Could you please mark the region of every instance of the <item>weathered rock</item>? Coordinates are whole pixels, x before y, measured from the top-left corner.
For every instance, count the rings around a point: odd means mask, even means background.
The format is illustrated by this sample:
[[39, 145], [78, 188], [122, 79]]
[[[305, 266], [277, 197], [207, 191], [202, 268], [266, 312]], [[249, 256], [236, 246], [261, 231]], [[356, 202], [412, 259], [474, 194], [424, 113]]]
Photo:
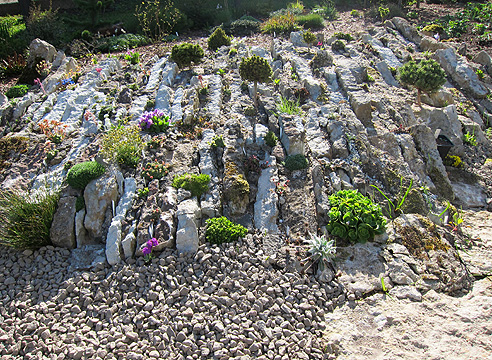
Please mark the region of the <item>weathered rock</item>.
[[436, 51], [434, 57], [436, 60], [458, 85], [467, 90], [471, 93], [473, 97], [480, 98], [485, 98], [489, 91], [487, 88], [479, 79], [473, 68], [468, 65], [465, 59], [460, 56], [457, 56], [452, 48], [442, 49]]
[[399, 87], [399, 84], [394, 77], [389, 68], [388, 64], [384, 61], [381, 61], [376, 64], [376, 67], [380, 73], [386, 83], [391, 86], [398, 87]]
[[83, 210], [78, 211], [75, 216], [75, 233], [77, 248], [81, 247], [85, 245], [88, 245], [92, 243], [88, 238], [87, 236], [87, 232], [84, 226], [84, 220], [86, 213], [85, 209], [81, 209]]
[[307, 143], [312, 153], [315, 158], [320, 158], [324, 157], [331, 158], [332, 154], [330, 144], [328, 140], [324, 138], [324, 134], [321, 130], [316, 110], [312, 110], [309, 112], [308, 119], [305, 129], [306, 129], [306, 137]]
[[360, 120], [364, 123], [372, 119], [372, 100], [370, 96], [366, 92], [362, 91], [358, 91], [356, 92], [350, 92], [349, 97], [350, 103], [354, 112], [359, 120]]
[[276, 175], [276, 159], [267, 154], [265, 159], [271, 166], [262, 170], [258, 183], [258, 187], [255, 205], [254, 206], [254, 217], [255, 227], [262, 232], [267, 232], [271, 234], [276, 234], [279, 232], [277, 224], [277, 220], [279, 211], [277, 206], [278, 196], [275, 191], [276, 186], [272, 180]]
[[480, 64], [484, 66], [488, 73], [488, 74], [492, 76], [492, 57], [485, 51], [483, 50], [477, 54], [473, 59], [473, 62]]
[[136, 221], [134, 221], [132, 225], [124, 239], [121, 242], [121, 244], [125, 260], [126, 259], [130, 258], [134, 255], [136, 248], [136, 238], [135, 233], [136, 225]]
[[454, 98], [452, 93], [446, 89], [441, 89], [436, 92], [429, 95], [424, 93], [421, 96], [421, 101], [426, 104], [436, 107], [446, 107], [450, 105], [454, 104]]
[[29, 65], [34, 65], [36, 60], [39, 59], [44, 60], [49, 63], [52, 63], [55, 57], [56, 52], [56, 48], [52, 45], [45, 41], [37, 38], [30, 43], [29, 48], [29, 56], [27, 61]]
[[443, 108], [436, 108], [423, 106], [415, 113], [421, 118], [422, 122], [428, 126], [434, 133], [437, 129], [441, 129], [440, 134], [447, 136], [455, 146], [459, 146], [463, 144], [462, 140], [463, 136], [462, 129], [461, 131], [462, 125], [458, 119], [458, 115], [456, 105], [449, 105]]
[[64, 59], [59, 67], [55, 73], [50, 75], [45, 79], [43, 81], [43, 86], [45, 90], [46, 94], [50, 94], [57, 90], [62, 80], [66, 78], [66, 74], [70, 72], [76, 73], [77, 67], [77, 63], [75, 59], [70, 57]]
[[84, 198], [86, 206], [86, 214], [84, 222], [84, 226], [88, 232], [88, 236], [96, 240], [101, 240], [105, 237], [112, 215], [112, 205], [116, 206], [118, 198], [118, 189], [116, 177], [112, 175], [107, 175], [92, 181], [86, 186], [84, 193]]
[[447, 44], [442, 42], [439, 42], [432, 37], [428, 36], [424, 36], [421, 41], [420, 46], [421, 50], [424, 51], [429, 51], [434, 52], [439, 49], [447, 49], [451, 47]]
[[145, 90], [150, 92], [157, 88], [163, 71], [164, 66], [166, 65], [167, 59], [168, 58], [164, 57], [156, 61], [152, 67], [151, 70], [148, 82], [147, 82]]
[[178, 252], [189, 253], [195, 253], [198, 249], [199, 242], [198, 235], [199, 220], [201, 217], [201, 211], [198, 205], [196, 198], [192, 198], [184, 201], [179, 204], [176, 214], [178, 221], [178, 229], [176, 235], [176, 248]]
[[290, 115], [282, 114], [279, 118], [279, 123], [281, 127], [281, 135], [280, 139], [285, 148], [288, 155], [300, 154], [304, 155], [305, 151], [305, 130], [300, 117], [295, 115]]
[[391, 21], [399, 32], [407, 39], [414, 43], [418, 45], [420, 45], [421, 40], [422, 38], [418, 33], [415, 27], [405, 19], [400, 17], [395, 17], [391, 19]]
[[290, 40], [294, 46], [299, 47], [308, 47], [308, 45], [304, 40], [303, 35], [303, 31], [294, 31], [290, 33]]
[[67, 197], [63, 197], [59, 200], [57, 210], [54, 215], [52, 225], [50, 229], [50, 237], [53, 245], [71, 249], [76, 248], [75, 229], [75, 205], [77, 198], [73, 196], [69, 196]]

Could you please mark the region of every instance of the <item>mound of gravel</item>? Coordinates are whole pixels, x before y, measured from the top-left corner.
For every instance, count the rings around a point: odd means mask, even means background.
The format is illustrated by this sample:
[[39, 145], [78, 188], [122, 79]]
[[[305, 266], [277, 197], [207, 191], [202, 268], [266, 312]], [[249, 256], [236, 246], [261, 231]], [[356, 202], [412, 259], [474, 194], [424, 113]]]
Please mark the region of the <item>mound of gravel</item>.
[[341, 286], [333, 281], [327, 284], [318, 282], [313, 276], [290, 273], [273, 265], [260, 249], [260, 239], [249, 234], [244, 241], [216, 246], [202, 245], [194, 257], [179, 257], [174, 250], [164, 251], [147, 266], [140, 260], [130, 260], [124, 265], [112, 267], [101, 265], [91, 271], [68, 272], [71, 259], [70, 251], [49, 246], [33, 251], [16, 252], [3, 248], [0, 257], [0, 353], [2, 359], [241, 359], [329, 359], [335, 357], [332, 344], [322, 342], [325, 314], [345, 299]]

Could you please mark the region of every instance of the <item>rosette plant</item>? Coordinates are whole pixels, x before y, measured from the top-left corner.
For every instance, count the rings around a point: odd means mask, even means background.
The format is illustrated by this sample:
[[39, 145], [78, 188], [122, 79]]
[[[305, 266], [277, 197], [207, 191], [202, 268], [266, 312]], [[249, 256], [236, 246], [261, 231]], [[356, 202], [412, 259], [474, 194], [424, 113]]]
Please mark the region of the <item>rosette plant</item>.
[[331, 195], [329, 198], [331, 208], [329, 212], [330, 221], [327, 226], [327, 230], [333, 235], [348, 240], [353, 243], [358, 242], [365, 242], [373, 239], [375, 234], [381, 234], [385, 231], [386, 220], [383, 216], [380, 206], [361, 194], [356, 190], [343, 190]]

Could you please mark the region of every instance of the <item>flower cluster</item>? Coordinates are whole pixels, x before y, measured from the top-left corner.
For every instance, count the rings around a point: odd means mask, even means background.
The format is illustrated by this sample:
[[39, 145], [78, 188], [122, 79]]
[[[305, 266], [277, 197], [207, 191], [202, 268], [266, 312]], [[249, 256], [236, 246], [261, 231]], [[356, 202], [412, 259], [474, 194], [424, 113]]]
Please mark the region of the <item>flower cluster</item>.
[[169, 172], [169, 165], [164, 162], [158, 163], [160, 162], [152, 162], [154, 163], [150, 163], [143, 167], [141, 175], [147, 180], [150, 181], [156, 179], [160, 179], [167, 175]]
[[158, 240], [155, 238], [150, 238], [152, 239], [148, 240], [142, 250], [144, 256], [144, 260], [147, 264], [148, 263], [151, 261], [152, 257], [152, 253], [153, 247], [155, 247], [159, 245]]
[[276, 191], [277, 195], [282, 196], [286, 193], [288, 186], [290, 180], [286, 180], [285, 182], [275, 182], [276, 187], [275, 189], [275, 193]]
[[50, 70], [50, 66], [45, 60], [41, 60], [35, 67], [36, 67], [36, 71], [41, 77], [45, 77], [49, 74]]
[[49, 140], [50, 141], [56, 144], [60, 144], [65, 136], [65, 130], [68, 125], [62, 123], [56, 120], [49, 120], [45, 118], [38, 124], [44, 135], [46, 135]]
[[151, 220], [154, 221], [158, 221], [160, 217], [161, 213], [161, 212], [160, 208], [154, 208], [151, 213]]
[[86, 110], [84, 113], [84, 120], [87, 121], [93, 121], [97, 123], [97, 119], [94, 113], [89, 110]]
[[124, 59], [128, 61], [133, 65], [138, 64], [140, 61], [140, 53], [133, 49], [128, 51], [126, 52], [128, 53], [124, 54]]
[[146, 112], [140, 117], [139, 122], [139, 126], [142, 131], [152, 132], [156, 133], [160, 132], [164, 132], [168, 129], [170, 125], [169, 120], [169, 116], [165, 115], [163, 111], [158, 109], [156, 109], [150, 112]]

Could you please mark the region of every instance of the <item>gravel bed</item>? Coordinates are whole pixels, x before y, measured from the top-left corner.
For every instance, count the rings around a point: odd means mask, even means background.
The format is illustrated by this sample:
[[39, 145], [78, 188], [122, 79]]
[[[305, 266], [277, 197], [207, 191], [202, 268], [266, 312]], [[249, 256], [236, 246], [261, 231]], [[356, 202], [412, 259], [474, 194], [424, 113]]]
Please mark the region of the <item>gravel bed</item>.
[[175, 250], [164, 251], [148, 265], [132, 259], [120, 266], [100, 266], [90, 271], [70, 271], [70, 251], [49, 246], [33, 251], [16, 252], [2, 247], [0, 258], [0, 359], [283, 359], [335, 359], [331, 344], [323, 342], [324, 316], [345, 298], [341, 286], [333, 281], [328, 284], [318, 282], [313, 276], [290, 273], [271, 263], [261, 250], [260, 238], [250, 235], [237, 243], [218, 246], [202, 245], [193, 257], [178, 257]]

